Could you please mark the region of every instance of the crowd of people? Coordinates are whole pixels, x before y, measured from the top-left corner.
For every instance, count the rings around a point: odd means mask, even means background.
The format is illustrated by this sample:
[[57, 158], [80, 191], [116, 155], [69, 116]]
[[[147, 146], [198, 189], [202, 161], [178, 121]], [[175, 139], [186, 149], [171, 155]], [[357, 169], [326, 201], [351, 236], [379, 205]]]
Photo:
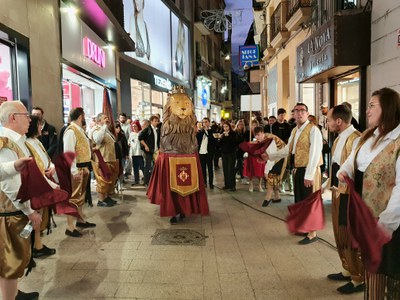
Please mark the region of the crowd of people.
[[[327, 275], [329, 279], [347, 282], [337, 290], [345, 294], [364, 291], [367, 299], [400, 299], [400, 183], [400, 94], [388, 88], [384, 88], [373, 93], [367, 109], [368, 129], [361, 133], [347, 102], [329, 109], [324, 103], [321, 107], [322, 117], [318, 124], [315, 117], [309, 114], [307, 105], [298, 102], [291, 112], [291, 118], [286, 121], [286, 109], [280, 108], [275, 116], [271, 116], [264, 120], [225, 120], [218, 124], [206, 117], [197, 123], [198, 156], [200, 161], [204, 186], [212, 190], [215, 185], [215, 172], [222, 166], [223, 190], [236, 191], [236, 183], [248, 184], [248, 191], [265, 192], [263, 207], [268, 207], [271, 203], [280, 202], [282, 192], [294, 197], [294, 202], [301, 202], [316, 190], [332, 189], [332, 219], [334, 234], [343, 271]], [[52, 160], [57, 152], [73, 152], [76, 156], [71, 166], [71, 192], [69, 204], [76, 210], [75, 214], [67, 214], [66, 236], [77, 238], [82, 236], [81, 229], [97, 227], [85, 218], [84, 203], [91, 203], [91, 173], [96, 179], [97, 207], [113, 207], [117, 202], [113, 197], [117, 183], [132, 179], [132, 185], [148, 186], [160, 146], [161, 124], [160, 115], [152, 115], [149, 120], [133, 121], [121, 112], [114, 127], [106, 113], [97, 114], [87, 128], [85, 112], [81, 107], [70, 110], [70, 124], [65, 126], [58, 137], [55, 128], [45, 121], [43, 108], [34, 107], [30, 115], [21, 101], [11, 101], [0, 105], [0, 167], [1, 186], [0, 199], [0, 283], [3, 299], [37, 299], [38, 293], [25, 293], [17, 289], [17, 281], [23, 274], [26, 267], [34, 267], [35, 263], [32, 258], [47, 257], [55, 254], [56, 250], [45, 246], [41, 241], [40, 233], [50, 226], [52, 212], [48, 207], [37, 211], [32, 209], [29, 201], [21, 203], [17, 196], [21, 183], [19, 174], [30, 157], [34, 158], [42, 174], [53, 189], [60, 189]], [[364, 267], [361, 251], [353, 247], [347, 231], [349, 190], [345, 183], [346, 177], [354, 179], [356, 188], [384, 231], [391, 236], [390, 242], [384, 246], [381, 265], [377, 273], [372, 273]], [[318, 232], [297, 232], [302, 238], [298, 244], [307, 245], [318, 241]], [[28, 223], [34, 228], [34, 242], [31, 253], [30, 239], [18, 238], [21, 232]], [[247, 149], [267, 141], [268, 145], [264, 153], [257, 155]], [[328, 133], [336, 137], [329, 147]]]

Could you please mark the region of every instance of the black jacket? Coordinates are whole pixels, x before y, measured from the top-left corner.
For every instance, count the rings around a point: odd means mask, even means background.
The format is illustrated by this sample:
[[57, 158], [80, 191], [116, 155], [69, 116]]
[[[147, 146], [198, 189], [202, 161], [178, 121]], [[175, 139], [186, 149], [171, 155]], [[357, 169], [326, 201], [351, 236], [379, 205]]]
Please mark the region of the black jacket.
[[287, 122], [279, 123], [277, 120], [272, 126], [272, 133], [280, 138], [280, 139], [286, 143], [288, 143], [288, 141], [290, 137], [292, 129], [292, 126], [288, 123]]
[[[150, 151], [148, 152], [145, 151], [145, 148], [141, 146], [142, 150], [146, 152], [146, 153], [154, 153], [155, 145], [154, 133], [152, 128], [150, 124], [149, 126], [144, 129], [139, 133], [139, 138], [138, 136], [139, 141], [143, 141], [142, 140], [146, 143], [149, 148]], [[157, 128], [156, 127], [157, 133], [157, 137], [158, 135], [157, 142], [157, 148], [159, 148], [160, 142], [160, 130]]]
[[53, 156], [57, 151], [58, 146], [57, 139], [57, 133], [55, 127], [45, 122], [45, 124], [42, 130], [42, 133], [39, 139], [46, 150], [50, 158], [54, 157]]
[[235, 153], [237, 144], [237, 140], [236, 135], [234, 131], [230, 131], [227, 137], [222, 133], [221, 137], [219, 140], [219, 144], [221, 149], [221, 153]]
[[[213, 133], [214, 133], [212, 129], [208, 129], [207, 132], [208, 139], [207, 150], [208, 154], [214, 155], [216, 148], [216, 142], [217, 142], [213, 135]], [[203, 129], [199, 131], [196, 136], [198, 143], [198, 151], [200, 151], [201, 144], [205, 133], [206, 131]]]

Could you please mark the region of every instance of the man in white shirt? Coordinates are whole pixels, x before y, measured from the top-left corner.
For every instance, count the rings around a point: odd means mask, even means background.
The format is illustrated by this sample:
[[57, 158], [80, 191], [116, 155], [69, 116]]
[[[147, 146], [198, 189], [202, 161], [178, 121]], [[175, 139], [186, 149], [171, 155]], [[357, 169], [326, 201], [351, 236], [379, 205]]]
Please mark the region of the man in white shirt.
[[342, 164], [344, 163], [351, 152], [358, 144], [361, 133], [356, 130], [351, 124], [352, 114], [350, 109], [344, 105], [338, 105], [331, 109], [327, 115], [327, 124], [330, 132], [339, 133], [333, 144], [332, 149], [331, 176], [323, 185], [323, 189], [327, 187], [332, 188], [332, 219], [334, 234], [339, 256], [342, 263], [343, 272], [330, 274], [327, 277], [332, 280], [339, 281], [349, 281], [337, 289], [340, 293], [349, 294], [356, 292], [362, 292], [364, 289], [364, 276], [365, 270], [361, 258], [361, 254], [359, 250], [352, 247], [351, 241], [349, 235], [340, 233], [348, 231], [347, 222], [348, 192], [345, 184], [339, 184], [336, 174]]
[[[27, 239], [19, 238], [20, 233], [30, 220], [35, 230], [39, 230], [41, 222], [41, 218], [40, 214], [32, 209], [29, 200], [21, 204], [17, 197], [21, 184], [21, 178], [17, 173], [2, 179], [0, 183], [1, 188], [0, 195], [0, 283], [3, 299], [15, 299], [15, 296], [23, 294], [28, 299], [36, 299], [38, 296], [38, 292], [26, 294], [18, 291], [17, 284], [18, 278], [22, 277], [31, 257], [31, 242], [30, 237]], [[3, 127], [0, 133], [1, 146], [0, 151], [0, 163], [5, 163], [29, 156], [29, 152], [25, 145], [25, 134], [28, 130], [30, 121], [29, 114], [21, 101], [11, 101], [3, 103], [0, 107], [0, 121]]]
[[[132, 132], [131, 125], [132, 124], [128, 123], [126, 114], [124, 113], [120, 113], [119, 115], [119, 119], [118, 119], [122, 130], [123, 130], [124, 133], [127, 141], [129, 140], [130, 133]], [[132, 166], [132, 161], [130, 157], [126, 158], [123, 158], [123, 160], [122, 164], [124, 167], [124, 174], [125, 178], [128, 178], [130, 174], [131, 176]]]
[[[297, 103], [294, 109], [295, 117], [297, 126], [292, 131], [288, 143], [283, 149], [279, 150], [275, 153], [267, 155], [266, 158], [272, 161], [278, 160], [286, 156], [291, 155], [291, 159], [294, 163], [295, 170], [294, 175], [294, 186], [295, 202], [301, 201], [314, 192], [321, 188], [321, 174], [320, 167], [322, 164], [322, 148], [323, 144], [321, 132], [318, 127], [308, 121], [309, 112], [307, 106], [303, 103]], [[298, 243], [304, 245], [318, 241], [317, 232], [313, 231], [308, 233], [306, 237]]]
[[74, 223], [74, 217], [70, 215], [67, 215], [67, 227], [65, 234], [72, 237], [80, 237], [83, 235], [75, 227], [87, 228], [96, 226], [96, 224], [88, 222], [84, 220], [85, 216], [83, 212], [83, 206], [85, 202], [87, 183], [89, 179], [89, 168], [91, 165], [91, 159], [92, 157], [90, 140], [87, 136], [83, 126], [85, 119], [85, 114], [83, 108], [78, 107], [71, 110], [70, 115], [71, 123], [65, 131], [63, 138], [64, 152], [72, 152], [76, 154], [76, 157], [71, 166], [72, 196], [71, 194], [70, 203], [76, 207], [80, 216], [77, 220], [76, 225]]
[[148, 186], [150, 179], [151, 175], [154, 165], [154, 160], [153, 155], [158, 151], [160, 142], [160, 135], [159, 130], [157, 127], [159, 121], [158, 117], [154, 115], [150, 119], [150, 125], [141, 131], [139, 135], [139, 140], [142, 146], [142, 151], [143, 149], [145, 155], [144, 178], [144, 184]]

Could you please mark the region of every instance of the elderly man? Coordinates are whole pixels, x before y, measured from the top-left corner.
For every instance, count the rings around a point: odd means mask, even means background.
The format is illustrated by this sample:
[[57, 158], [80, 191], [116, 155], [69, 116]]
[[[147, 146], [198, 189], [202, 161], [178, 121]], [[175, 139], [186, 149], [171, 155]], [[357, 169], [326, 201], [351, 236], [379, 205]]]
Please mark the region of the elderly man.
[[96, 188], [98, 195], [98, 201], [97, 206], [104, 207], [108, 207], [112, 206], [117, 202], [110, 197], [114, 193], [115, 185], [119, 172], [119, 162], [116, 157], [115, 146], [116, 140], [114, 135], [108, 129], [110, 122], [108, 116], [103, 113], [99, 113], [96, 118], [97, 125], [93, 128], [91, 136], [92, 140], [95, 144], [95, 147], [100, 153], [111, 172], [111, 178], [105, 178], [104, 175], [100, 172], [98, 164], [95, 164], [94, 168], [97, 184]]
[[82, 107], [78, 107], [70, 110], [70, 115], [71, 123], [65, 131], [63, 138], [64, 152], [74, 152], [76, 157], [71, 166], [72, 186], [72, 194], [70, 200], [71, 204], [77, 207], [79, 218], [74, 226], [74, 217], [70, 215], [67, 215], [67, 227], [65, 234], [72, 237], [81, 237], [82, 233], [77, 230], [76, 227], [84, 228], [94, 227], [97, 225], [84, 220], [85, 217], [83, 213], [83, 206], [85, 202], [86, 188], [89, 177], [89, 167], [91, 164], [91, 157], [92, 157], [90, 140], [87, 136], [83, 126], [85, 122], [85, 114]]
[[[38, 293], [25, 293], [18, 291], [17, 284], [18, 278], [22, 277], [24, 273], [24, 269], [28, 266], [31, 255], [31, 245], [30, 236], [26, 239], [18, 236], [30, 220], [34, 229], [40, 229], [41, 219], [40, 214], [32, 209], [29, 201], [22, 203], [16, 198], [21, 185], [21, 179], [19, 175], [15, 174], [2, 179], [0, 184], [1, 188], [0, 195], [0, 284], [3, 300], [26, 299], [38, 299]], [[29, 152], [25, 145], [25, 134], [28, 130], [30, 121], [29, 114], [21, 101], [11, 101], [3, 103], [0, 107], [0, 121], [3, 127], [0, 134], [0, 163], [5, 163], [29, 156]]]

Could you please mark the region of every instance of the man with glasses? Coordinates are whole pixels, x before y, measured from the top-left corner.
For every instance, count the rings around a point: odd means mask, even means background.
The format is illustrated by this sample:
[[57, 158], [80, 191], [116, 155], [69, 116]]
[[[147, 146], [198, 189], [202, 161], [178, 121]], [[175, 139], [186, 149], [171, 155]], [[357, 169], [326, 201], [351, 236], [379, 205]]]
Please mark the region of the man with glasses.
[[[37, 292], [31, 293], [24, 293], [18, 290], [17, 285], [17, 280], [24, 275], [24, 269], [28, 266], [31, 256], [31, 241], [30, 236], [26, 239], [20, 237], [19, 235], [26, 225], [30, 221], [35, 230], [39, 230], [42, 219], [40, 214], [32, 209], [29, 200], [22, 204], [17, 197], [21, 184], [21, 179], [18, 173], [2, 179], [0, 184], [1, 188], [0, 193], [0, 285], [2, 293], [2, 299], [37, 299], [39, 295]], [[30, 122], [29, 114], [21, 101], [10, 101], [3, 103], [0, 107], [0, 121], [3, 127], [0, 133], [0, 163], [4, 163], [17, 160], [17, 159], [30, 156], [29, 150], [25, 147], [25, 135], [28, 130]]]
[[213, 132], [210, 126], [211, 124], [209, 118], [205, 117], [202, 121], [203, 128], [197, 133], [198, 148], [200, 161], [202, 169], [204, 181], [205, 186], [207, 186], [207, 170], [208, 172], [209, 185], [210, 189], [214, 189], [213, 180], [214, 176], [213, 165], [213, 159], [215, 151], [216, 144], [216, 140], [213, 135]]
[[[272, 161], [275, 161], [286, 156], [290, 155], [290, 159], [294, 165], [294, 192], [295, 202], [299, 202], [303, 200], [312, 193], [321, 188], [321, 174], [320, 167], [322, 164], [322, 150], [323, 142], [321, 133], [317, 126], [309, 122], [308, 118], [309, 114], [307, 105], [298, 102], [294, 108], [294, 114], [296, 122], [296, 126], [292, 131], [287, 145], [282, 149], [272, 154], [267, 155], [266, 158]], [[312, 243], [318, 241], [317, 233], [314, 231], [307, 233], [299, 233], [307, 236], [298, 243], [303, 245]]]

